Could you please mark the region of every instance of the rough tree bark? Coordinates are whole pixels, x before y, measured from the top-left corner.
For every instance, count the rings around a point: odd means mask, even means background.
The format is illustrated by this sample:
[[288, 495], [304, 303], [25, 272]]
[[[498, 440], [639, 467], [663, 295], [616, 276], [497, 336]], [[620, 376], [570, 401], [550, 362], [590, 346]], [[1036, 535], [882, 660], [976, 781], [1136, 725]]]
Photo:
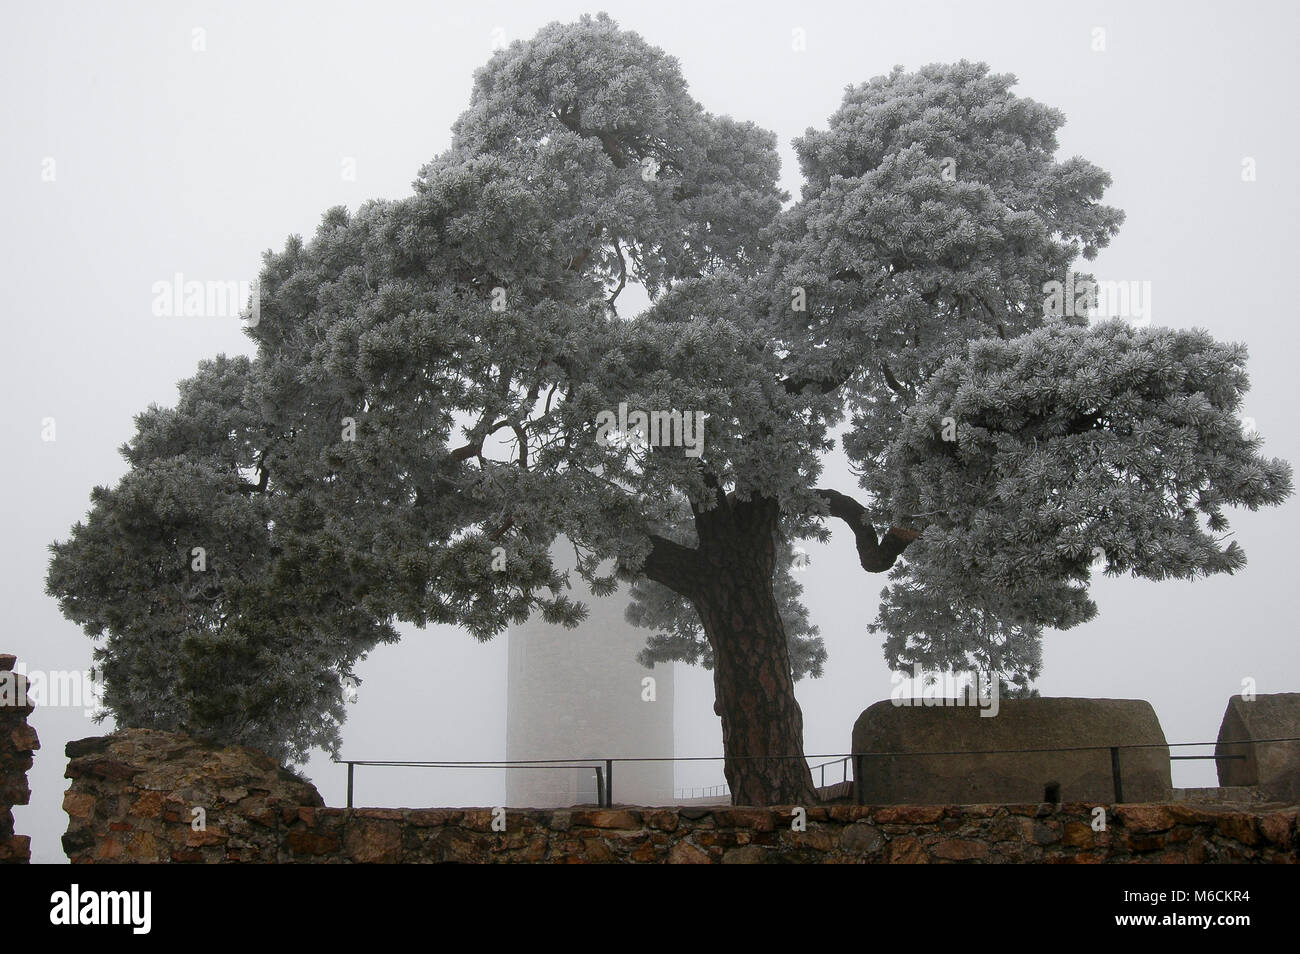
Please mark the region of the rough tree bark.
[[773, 588], [778, 508], [773, 500], [740, 502], [723, 498], [716, 509], [695, 514], [699, 545], [684, 563], [678, 552], [675, 570], [690, 572], [689, 585], [683, 588], [698, 612], [714, 655], [715, 710], [722, 722], [726, 777], [734, 805], [815, 804], [818, 798], [803, 752], [803, 717], [795, 696], [787, 640]]

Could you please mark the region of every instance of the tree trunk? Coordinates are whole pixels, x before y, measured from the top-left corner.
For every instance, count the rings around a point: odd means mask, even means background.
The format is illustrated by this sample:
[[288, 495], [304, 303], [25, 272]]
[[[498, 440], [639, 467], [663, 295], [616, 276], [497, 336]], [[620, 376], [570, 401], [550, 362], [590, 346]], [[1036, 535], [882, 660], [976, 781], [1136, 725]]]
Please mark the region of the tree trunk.
[[787, 640], [772, 586], [779, 510], [772, 500], [745, 502], [729, 502], [712, 511], [696, 514], [699, 549], [706, 573], [692, 596], [714, 653], [715, 711], [722, 721], [726, 776], [735, 805], [811, 805], [819, 801], [803, 751], [802, 714], [795, 697]]

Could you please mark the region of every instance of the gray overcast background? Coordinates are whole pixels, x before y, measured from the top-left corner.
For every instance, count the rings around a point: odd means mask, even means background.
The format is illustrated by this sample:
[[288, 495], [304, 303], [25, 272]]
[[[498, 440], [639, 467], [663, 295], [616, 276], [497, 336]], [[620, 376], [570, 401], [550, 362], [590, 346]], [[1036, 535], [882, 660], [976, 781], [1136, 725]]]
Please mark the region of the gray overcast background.
[[[1, 21], [0, 270], [6, 295], [4, 444], [13, 455], [1, 478], [6, 513], [0, 583], [6, 614], [0, 648], [39, 670], [86, 669], [91, 643], [43, 593], [48, 545], [85, 514], [92, 485], [115, 483], [125, 469], [116, 449], [133, 434], [132, 416], [150, 403], [175, 404], [175, 384], [207, 356], [252, 352], [235, 319], [153, 318], [151, 285], [174, 274], [213, 280], [253, 279], [263, 251], [296, 232], [310, 237], [327, 207], [407, 194], [419, 166], [448, 146], [450, 124], [467, 104], [473, 71], [489, 57], [495, 38], [527, 38], [544, 24], [602, 10], [679, 59], [694, 96], [710, 111], [755, 121], [779, 135], [785, 187], [797, 196], [800, 180], [789, 139], [825, 122], [847, 86], [903, 66], [969, 58], [1020, 77], [1019, 93], [1065, 110], [1061, 155], [1081, 154], [1113, 174], [1107, 201], [1127, 211], [1127, 224], [1093, 267], [1098, 278], [1152, 282], [1154, 324], [1200, 328], [1250, 346], [1253, 388], [1247, 404], [1273, 455], [1300, 462], [1296, 409], [1297, 135], [1295, 120], [1297, 7], [1289, 3], [702, 3], [432, 3], [426, 2], [4, 3]], [[1300, 655], [1294, 638], [1296, 502], [1232, 520], [1251, 563], [1243, 573], [1185, 584], [1105, 579], [1095, 587], [1099, 619], [1046, 640], [1042, 694], [1148, 699], [1172, 742], [1214, 739], [1227, 698], [1252, 676], [1261, 692], [1300, 691]], [[482, 644], [450, 628], [415, 632], [360, 665], [364, 683], [344, 731], [344, 753], [354, 758], [485, 759], [505, 757], [505, 640]], [[839, 529], [828, 547], [812, 546], [806, 597], [831, 653], [825, 678], [800, 684], [807, 753], [846, 752], [857, 713], [890, 693], [878, 639], [865, 633], [884, 579], [859, 571], [849, 536]], [[31, 719], [43, 741], [32, 775], [32, 805], [16, 809], [17, 831], [33, 835], [33, 860], [62, 862], [64, 743], [101, 732], [76, 709], [38, 709]], [[500, 772], [358, 770], [359, 805], [500, 804], [504, 789]], [[713, 756], [722, 752], [709, 672], [677, 666], [677, 754]], [[321, 755], [306, 768], [329, 804], [342, 804], [344, 772]], [[1214, 784], [1211, 762], [1174, 763], [1175, 785]], [[719, 781], [718, 765], [679, 771], [678, 786]], [[856, 486], [841, 463], [830, 464], [825, 482], [851, 492]], [[1241, 181], [1242, 157], [1257, 160], [1258, 182]], [[56, 418], [57, 441], [41, 441], [41, 420]], [[793, 29], [806, 30], [807, 52], [792, 51]], [[193, 29], [206, 30], [206, 52], [190, 49]], [[45, 157], [56, 160], [55, 182], [40, 178]], [[344, 157], [355, 158], [356, 181], [341, 178]], [[1094, 27], [1105, 29], [1105, 52], [1093, 52]]]

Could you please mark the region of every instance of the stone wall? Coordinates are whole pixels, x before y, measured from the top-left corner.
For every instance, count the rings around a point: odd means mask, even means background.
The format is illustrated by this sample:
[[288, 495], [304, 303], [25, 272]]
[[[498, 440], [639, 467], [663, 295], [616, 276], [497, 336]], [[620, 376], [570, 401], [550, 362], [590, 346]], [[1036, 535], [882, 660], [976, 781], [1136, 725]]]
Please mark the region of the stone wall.
[[26, 678], [12, 671], [17, 659], [12, 655], [0, 654], [0, 863], [27, 863], [30, 859], [30, 837], [14, 833], [13, 805], [27, 805], [30, 797], [27, 774], [33, 763], [33, 752], [40, 747], [35, 730], [27, 724], [27, 717], [34, 709], [27, 695]]
[[490, 809], [453, 810], [305, 809], [289, 827], [279, 862], [644, 863], [1087, 863], [1143, 861], [1169, 863], [1293, 862], [1297, 861], [1297, 809], [1256, 814], [1173, 805], [1123, 805], [1108, 811], [1108, 831], [1094, 832], [1090, 804], [1010, 806], [825, 806], [806, 809], [806, 831], [794, 831], [790, 808], [688, 808], [506, 811], [504, 832], [493, 832]]
[[68, 742], [65, 751], [70, 760], [64, 776], [73, 780], [62, 801], [70, 821], [62, 846], [71, 861], [142, 862], [275, 861], [286, 826], [301, 810], [324, 805], [314, 786], [280, 767], [274, 760], [250, 748], [208, 746], [182, 734], [129, 728], [112, 735]]
[[[1142, 700], [1070, 698], [1001, 699], [996, 712], [942, 698], [897, 706], [891, 699], [872, 705], [861, 714], [853, 729], [852, 752], [862, 754], [862, 799], [866, 804], [924, 804], [1029, 803], [1048, 800], [1102, 804], [1115, 800], [1110, 746], [1129, 746], [1118, 753], [1124, 802], [1168, 801], [1172, 796], [1169, 749], [1153, 708]], [[916, 753], [883, 756], [869, 753]], [[1056, 797], [1045, 796], [1050, 785]]]
[[[1092, 829], [1094, 805], [812, 806], [800, 817], [807, 829], [794, 831], [791, 808], [674, 807], [595, 810], [409, 809], [340, 809], [323, 807], [314, 788], [249, 749], [208, 747], [169, 733], [127, 730], [114, 736], [69, 743], [66, 852], [73, 861], [334, 863], [399, 862], [526, 863], [728, 863], [1127, 862], [1296, 862], [1300, 843], [1296, 808], [1245, 810], [1177, 804], [1106, 805], [1106, 831]], [[193, 827], [194, 808], [205, 808], [205, 828]]]

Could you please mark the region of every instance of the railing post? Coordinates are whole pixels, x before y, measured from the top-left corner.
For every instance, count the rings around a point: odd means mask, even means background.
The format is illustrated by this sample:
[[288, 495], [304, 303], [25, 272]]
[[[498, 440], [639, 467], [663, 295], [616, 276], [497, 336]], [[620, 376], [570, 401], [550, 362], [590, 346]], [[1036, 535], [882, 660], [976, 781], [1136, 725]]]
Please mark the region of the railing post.
[[347, 788], [346, 807], [350, 809], [353, 805], [354, 762], [347, 761]]
[[1119, 750], [1119, 746], [1111, 746], [1110, 751], [1115, 803], [1124, 802], [1120, 767]]
[[605, 759], [605, 807], [612, 808], [612, 781], [613, 759]]
[[863, 755], [860, 753], [854, 753], [853, 757], [855, 774], [854, 784], [856, 805], [864, 805], [863, 778], [862, 768], [863, 764]]
[[603, 772], [601, 766], [596, 766], [594, 769], [597, 786], [598, 807], [603, 808], [609, 807], [605, 801], [605, 794]]

